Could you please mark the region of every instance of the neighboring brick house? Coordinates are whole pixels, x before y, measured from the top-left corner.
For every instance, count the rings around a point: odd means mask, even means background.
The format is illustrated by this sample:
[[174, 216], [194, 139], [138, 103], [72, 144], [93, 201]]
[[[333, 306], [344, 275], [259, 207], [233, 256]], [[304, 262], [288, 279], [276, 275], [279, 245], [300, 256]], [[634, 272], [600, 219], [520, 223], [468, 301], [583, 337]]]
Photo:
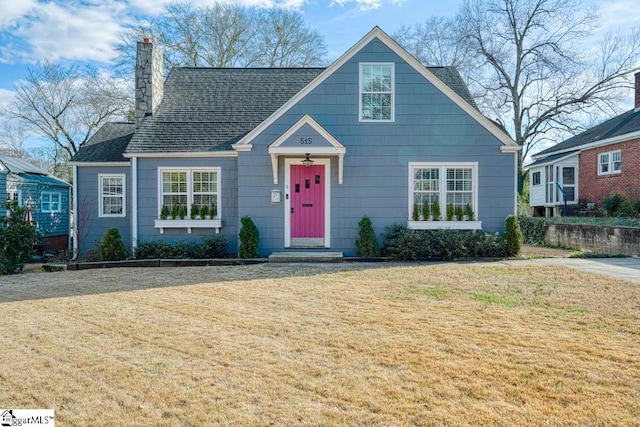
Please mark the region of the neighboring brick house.
[[600, 204], [604, 198], [617, 194], [626, 199], [640, 200], [640, 72], [635, 77], [635, 108], [626, 112], [532, 156], [533, 162], [526, 166], [529, 172], [530, 192], [530, 202], [534, 215], [547, 216], [557, 216], [561, 214], [563, 206], [563, 190], [567, 197], [567, 205], [575, 205], [586, 206], [591, 203]]

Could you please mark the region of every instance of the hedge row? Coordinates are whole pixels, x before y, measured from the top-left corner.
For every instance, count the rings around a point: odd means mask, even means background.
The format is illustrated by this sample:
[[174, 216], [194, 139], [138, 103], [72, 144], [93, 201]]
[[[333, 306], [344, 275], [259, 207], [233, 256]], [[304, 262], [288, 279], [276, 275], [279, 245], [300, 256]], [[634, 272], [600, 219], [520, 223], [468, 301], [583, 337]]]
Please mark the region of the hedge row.
[[141, 243], [136, 247], [135, 254], [135, 259], [204, 259], [221, 258], [225, 257], [228, 246], [228, 242], [223, 236], [202, 236], [202, 243], [182, 241], [172, 244], [162, 241], [149, 241]]

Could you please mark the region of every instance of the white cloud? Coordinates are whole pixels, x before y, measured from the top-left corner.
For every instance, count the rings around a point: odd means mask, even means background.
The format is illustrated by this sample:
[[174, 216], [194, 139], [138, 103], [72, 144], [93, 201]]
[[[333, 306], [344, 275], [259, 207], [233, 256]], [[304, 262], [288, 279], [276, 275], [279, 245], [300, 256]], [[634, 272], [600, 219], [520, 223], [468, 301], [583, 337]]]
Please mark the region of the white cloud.
[[344, 6], [350, 3], [354, 3], [359, 6], [359, 10], [369, 10], [378, 9], [385, 4], [398, 5], [402, 4], [406, 0], [332, 0], [330, 6], [337, 5]]
[[25, 15], [33, 8], [37, 5], [36, 0], [26, 0], [14, 1], [4, 0], [0, 2], [0, 29], [11, 24]]
[[[190, 0], [189, 4], [195, 7], [201, 6], [212, 5], [215, 3], [238, 4], [244, 6], [252, 6], [268, 8], [275, 7], [280, 7], [290, 9], [300, 9], [304, 4], [309, 2], [309, 0]], [[163, 6], [164, 2], [155, 0], [129, 0], [130, 6], [137, 10], [153, 15], [159, 15], [163, 10]]]
[[0, 88], [0, 107], [6, 106], [14, 97], [16, 93], [15, 91], [3, 89], [4, 88]]
[[623, 31], [628, 30], [632, 27], [637, 26], [640, 22], [640, 9], [638, 6], [637, 0], [609, 0], [599, 4], [600, 20], [603, 28], [609, 28]]
[[113, 1], [107, 1], [96, 5], [67, 2], [62, 5], [51, 3], [42, 3], [34, 10], [32, 15], [26, 17], [12, 34], [24, 40], [30, 47], [29, 52], [22, 52], [23, 60], [31, 62], [43, 58], [47, 58], [53, 61], [60, 59], [79, 60], [89, 60], [107, 62], [114, 56], [113, 46], [117, 41], [118, 33], [121, 28], [121, 22], [125, 20], [125, 4]]

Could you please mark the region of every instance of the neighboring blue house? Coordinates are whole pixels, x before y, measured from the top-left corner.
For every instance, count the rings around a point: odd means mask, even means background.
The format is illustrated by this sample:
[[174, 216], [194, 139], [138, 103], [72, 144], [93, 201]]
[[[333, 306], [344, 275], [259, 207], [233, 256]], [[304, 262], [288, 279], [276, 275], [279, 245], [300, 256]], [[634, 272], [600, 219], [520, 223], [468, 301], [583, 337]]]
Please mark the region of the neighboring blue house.
[[[0, 189], [7, 199], [17, 201], [18, 205], [29, 208], [46, 250], [54, 252], [68, 249], [70, 245], [70, 231], [71, 185], [49, 174], [42, 169], [22, 159], [10, 156], [0, 155]], [[2, 208], [0, 215], [6, 215], [6, 211]]]
[[[133, 249], [140, 241], [198, 239], [203, 235], [221, 233], [231, 242], [231, 250], [237, 250], [240, 219], [248, 214], [260, 230], [260, 252], [263, 257], [275, 251], [303, 249], [331, 250], [354, 256], [360, 218], [369, 215], [379, 236], [387, 225], [400, 222], [417, 229], [440, 228], [482, 229], [490, 232], [503, 231], [506, 216], [515, 212], [517, 153], [520, 147], [480, 112], [456, 70], [448, 67], [425, 67], [377, 27], [327, 68], [232, 69], [175, 67], [163, 83], [161, 68], [162, 56], [149, 39], [138, 44], [136, 79], [136, 123], [108, 123], [73, 157], [76, 213], [80, 252], [92, 248], [110, 226], [118, 227], [126, 243]], [[446, 203], [474, 209], [474, 221], [413, 220], [414, 205], [438, 201], [444, 214]], [[161, 211], [179, 204], [188, 208], [186, 219], [163, 218]], [[203, 219], [190, 219], [192, 204], [198, 211], [203, 207], [215, 213]]]

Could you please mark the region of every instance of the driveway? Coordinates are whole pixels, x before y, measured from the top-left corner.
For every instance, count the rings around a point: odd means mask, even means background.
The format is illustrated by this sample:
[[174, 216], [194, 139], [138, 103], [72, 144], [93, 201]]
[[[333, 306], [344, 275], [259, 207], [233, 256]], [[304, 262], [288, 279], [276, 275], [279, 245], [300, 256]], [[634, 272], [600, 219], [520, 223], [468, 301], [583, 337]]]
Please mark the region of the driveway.
[[640, 284], [640, 258], [632, 257], [626, 258], [547, 258], [501, 261], [502, 263], [510, 265], [520, 265], [524, 264], [537, 265], [555, 265], [573, 268], [581, 271], [595, 273], [616, 278], [621, 279]]

